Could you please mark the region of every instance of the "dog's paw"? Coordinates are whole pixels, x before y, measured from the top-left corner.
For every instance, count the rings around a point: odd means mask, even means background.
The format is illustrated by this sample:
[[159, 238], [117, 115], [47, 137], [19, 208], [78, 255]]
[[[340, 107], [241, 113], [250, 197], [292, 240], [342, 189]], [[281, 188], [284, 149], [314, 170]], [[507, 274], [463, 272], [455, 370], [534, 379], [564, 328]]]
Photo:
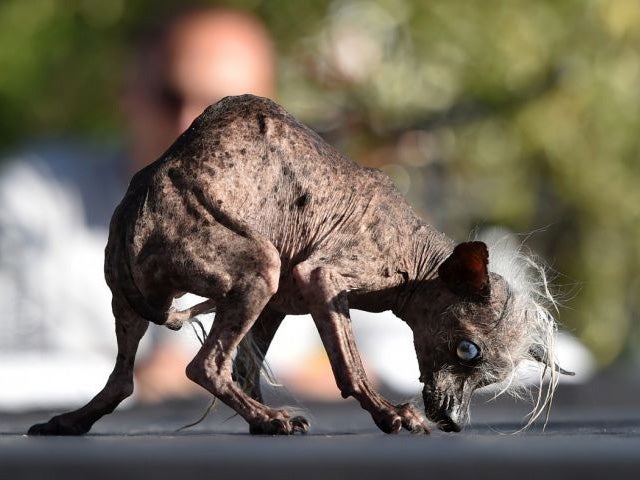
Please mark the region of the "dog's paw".
[[88, 432], [89, 428], [77, 423], [72, 423], [66, 422], [60, 417], [53, 417], [51, 420], [45, 423], [36, 424], [29, 428], [27, 434], [31, 436], [73, 436], [82, 435]]
[[303, 416], [296, 416], [291, 418], [285, 413], [279, 412], [271, 418], [250, 423], [250, 434], [277, 435], [290, 435], [296, 433], [307, 433], [310, 425], [308, 421]]
[[395, 406], [395, 408], [402, 419], [402, 426], [406, 429], [415, 434], [425, 433], [429, 435], [430, 431], [424, 418], [415, 407], [408, 403]]
[[389, 405], [372, 414], [375, 423], [384, 433], [394, 434], [398, 433], [404, 428], [408, 430], [412, 433], [429, 433], [429, 429], [425, 421], [419, 412], [414, 407], [409, 404], [402, 404], [397, 406]]

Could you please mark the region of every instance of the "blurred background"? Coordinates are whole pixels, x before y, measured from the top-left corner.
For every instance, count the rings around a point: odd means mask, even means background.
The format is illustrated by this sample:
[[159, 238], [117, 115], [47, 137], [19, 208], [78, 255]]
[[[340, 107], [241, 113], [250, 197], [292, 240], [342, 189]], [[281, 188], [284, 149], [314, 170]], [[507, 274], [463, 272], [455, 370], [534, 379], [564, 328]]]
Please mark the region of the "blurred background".
[[[3, 392], [24, 389], [4, 407], [66, 405], [73, 387], [79, 399], [88, 399], [103, 383], [111, 367], [115, 345], [108, 295], [100, 270], [109, 217], [133, 172], [157, 157], [205, 106], [228, 94], [251, 92], [271, 97], [357, 162], [385, 170], [422, 216], [454, 239], [465, 241], [473, 230], [511, 231], [553, 269], [553, 281], [563, 305], [557, 319], [585, 347], [598, 370], [638, 368], [640, 340], [640, 2], [633, 0], [494, 1], [350, 0], [336, 1], [254, 0], [200, 2], [196, 9], [185, 9], [184, 2], [148, 0], [3, 0], [0, 4], [0, 296], [4, 319], [0, 319], [0, 379]], [[148, 401], [186, 394], [182, 382], [165, 377], [174, 365], [172, 348], [160, 349], [164, 336], [157, 331], [144, 351], [138, 379]], [[69, 375], [70, 364], [85, 381], [68, 385], [57, 403], [54, 396]], [[46, 399], [29, 403], [25, 398], [46, 393]], [[311, 373], [289, 372], [292, 381]], [[34, 374], [40, 379], [37, 385], [24, 385]], [[147, 386], [159, 381], [167, 393]], [[315, 380], [298, 391], [322, 385]], [[76, 348], [78, 358], [67, 357]]]

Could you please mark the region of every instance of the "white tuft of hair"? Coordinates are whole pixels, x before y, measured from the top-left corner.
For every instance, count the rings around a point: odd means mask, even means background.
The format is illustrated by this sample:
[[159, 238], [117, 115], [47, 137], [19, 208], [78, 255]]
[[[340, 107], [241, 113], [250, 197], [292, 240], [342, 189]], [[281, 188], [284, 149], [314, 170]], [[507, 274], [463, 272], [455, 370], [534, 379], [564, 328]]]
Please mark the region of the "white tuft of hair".
[[524, 248], [524, 240], [519, 243], [516, 236], [504, 229], [492, 228], [482, 232], [477, 239], [486, 242], [489, 252], [489, 271], [496, 273], [504, 278], [512, 293], [511, 315], [522, 318], [523, 332], [522, 350], [514, 356], [512, 373], [496, 396], [506, 392], [521, 398], [527, 390], [525, 386], [516, 382], [516, 367], [524, 360], [535, 361], [530, 353], [530, 347], [536, 347], [545, 353], [545, 362], [547, 366], [540, 364], [539, 382], [536, 393], [530, 395], [533, 402], [533, 408], [527, 416], [527, 421], [521, 431], [529, 427], [544, 414], [544, 427], [547, 423], [551, 406], [558, 383], [558, 374], [553, 367], [556, 359], [555, 350], [555, 340], [557, 332], [557, 324], [553, 314], [558, 312], [558, 302], [550, 289], [548, 269], [542, 262]]

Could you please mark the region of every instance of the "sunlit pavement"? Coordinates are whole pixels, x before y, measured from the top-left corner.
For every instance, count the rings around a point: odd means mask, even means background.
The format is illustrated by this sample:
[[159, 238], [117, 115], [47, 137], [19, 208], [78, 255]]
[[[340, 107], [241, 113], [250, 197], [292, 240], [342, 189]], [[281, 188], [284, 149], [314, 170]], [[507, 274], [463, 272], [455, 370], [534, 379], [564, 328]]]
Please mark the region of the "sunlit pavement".
[[[313, 424], [309, 434], [290, 437], [260, 437], [248, 435], [246, 424], [222, 406], [196, 427], [176, 434], [175, 429], [198, 418], [209, 402], [204, 398], [179, 404], [123, 410], [104, 418], [87, 437], [75, 438], [30, 438], [23, 435], [30, 424], [47, 419], [48, 412], [0, 416], [0, 478], [174, 478], [252, 478], [256, 479], [321, 478], [518, 478], [637, 478], [640, 467], [640, 393], [635, 379], [600, 378], [588, 386], [565, 386], [558, 394], [550, 420], [544, 432], [538, 427], [516, 435], [509, 434], [520, 428], [525, 406], [507, 398], [486, 404], [486, 398], [478, 398], [473, 408], [473, 423], [460, 434], [446, 434], [435, 430], [431, 435], [384, 435], [373, 426], [368, 415], [350, 400], [335, 404], [304, 404], [305, 414]], [[292, 399], [272, 394], [270, 403], [295, 403]]]

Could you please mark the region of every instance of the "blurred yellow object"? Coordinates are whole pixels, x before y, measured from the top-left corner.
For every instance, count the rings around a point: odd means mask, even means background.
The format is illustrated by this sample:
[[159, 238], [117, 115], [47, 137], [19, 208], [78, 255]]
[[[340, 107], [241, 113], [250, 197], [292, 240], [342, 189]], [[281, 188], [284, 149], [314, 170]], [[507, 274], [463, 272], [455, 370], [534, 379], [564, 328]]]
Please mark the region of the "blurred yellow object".
[[281, 380], [285, 388], [291, 391], [295, 396], [309, 400], [330, 401], [336, 401], [341, 399], [340, 393], [336, 385], [328, 358], [324, 350], [320, 349], [311, 352], [306, 356], [299, 359], [296, 368], [292, 369], [284, 375]]

